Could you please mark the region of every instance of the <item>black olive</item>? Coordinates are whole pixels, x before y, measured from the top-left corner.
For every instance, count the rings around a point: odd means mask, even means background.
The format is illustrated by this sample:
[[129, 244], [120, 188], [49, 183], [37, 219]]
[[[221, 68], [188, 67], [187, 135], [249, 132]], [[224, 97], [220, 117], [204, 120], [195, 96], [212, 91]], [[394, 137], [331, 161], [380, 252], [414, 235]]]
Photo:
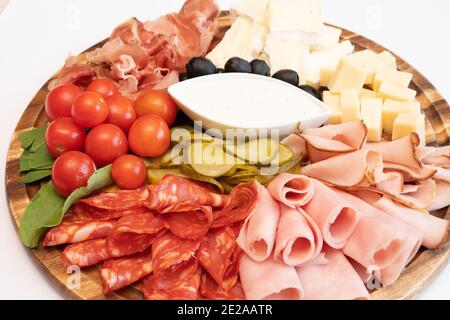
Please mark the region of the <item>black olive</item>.
[[300, 85], [299, 88], [313, 96], [318, 99], [321, 100], [321, 96], [319, 92], [313, 87], [308, 85]]
[[229, 59], [225, 65], [225, 72], [235, 72], [246, 73], [250, 73], [253, 71], [249, 62], [241, 58], [238, 57], [234, 57]]
[[266, 76], [270, 76], [270, 69], [267, 63], [263, 60], [256, 59], [250, 62], [251, 65], [252, 73], [255, 74]]
[[223, 73], [226, 71], [222, 68], [219, 68], [217, 69], [218, 73]]
[[272, 77], [283, 81], [291, 84], [295, 86], [298, 86], [299, 82], [299, 76], [297, 72], [293, 70], [285, 69], [281, 70], [280, 70], [273, 75]]
[[203, 57], [194, 57], [196, 58], [192, 58], [186, 66], [187, 73], [189, 77], [189, 78], [193, 78], [217, 73], [217, 69], [215, 65], [208, 59]]
[[188, 75], [186, 74], [188, 73], [183, 73], [179, 74], [179, 81], [181, 82], [189, 79]]

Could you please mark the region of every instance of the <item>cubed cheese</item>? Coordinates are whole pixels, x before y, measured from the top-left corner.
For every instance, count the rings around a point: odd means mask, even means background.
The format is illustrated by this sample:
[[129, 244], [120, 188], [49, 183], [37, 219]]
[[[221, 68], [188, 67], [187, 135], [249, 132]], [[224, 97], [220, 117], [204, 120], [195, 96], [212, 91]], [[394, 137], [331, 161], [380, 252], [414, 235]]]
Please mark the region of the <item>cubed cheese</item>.
[[340, 106], [340, 95], [338, 94], [333, 94], [332, 92], [328, 91], [324, 91], [323, 94], [323, 102], [331, 108], [331, 115], [328, 121], [329, 124], [340, 124], [342, 121], [342, 114]]
[[311, 45], [311, 51], [323, 51], [330, 50], [338, 44], [342, 31], [341, 29], [336, 28], [324, 25], [323, 25], [322, 29], [314, 35]]
[[342, 115], [342, 122], [348, 122], [360, 120], [360, 107], [359, 94], [357, 89], [347, 89], [342, 91], [341, 90], [340, 100], [340, 104]]
[[411, 73], [403, 72], [395, 70], [387, 69], [382, 69], [377, 72], [374, 79], [373, 86], [374, 91], [378, 91], [382, 82], [386, 82], [398, 85], [402, 87], [408, 87], [411, 81], [413, 76]]
[[413, 89], [406, 88], [396, 84], [393, 84], [389, 82], [383, 81], [380, 85], [378, 92], [381, 98], [390, 99], [401, 101], [413, 101], [416, 95], [416, 91], [412, 90]]
[[336, 68], [334, 67], [325, 67], [320, 70], [320, 78], [319, 82], [320, 86], [324, 87], [328, 87], [329, 82], [336, 70]]
[[397, 117], [400, 113], [406, 113], [421, 114], [421, 108], [420, 103], [416, 101], [406, 102], [401, 102], [389, 99], [386, 99], [384, 102], [382, 112], [383, 129], [386, 133], [391, 134], [393, 129], [394, 122]]
[[378, 56], [376, 53], [370, 50], [366, 49], [367, 50], [360, 51], [353, 54], [349, 56], [349, 59], [354, 63], [362, 68], [366, 71], [366, 75], [365, 84], [371, 84], [373, 81], [373, 79], [375, 72], [377, 64]]
[[230, 12], [232, 20], [233, 22], [239, 17], [243, 17], [248, 19], [255, 23], [260, 23], [258, 24], [266, 25], [267, 21], [267, 10], [270, 0], [242, 0], [230, 6]]
[[376, 71], [383, 69], [386, 69], [397, 70], [396, 58], [389, 52], [387, 51], [383, 51], [382, 53], [378, 54], [377, 64], [376, 69]]
[[369, 142], [377, 142], [381, 141], [382, 133], [382, 107], [383, 103], [382, 99], [378, 98], [365, 98], [367, 97], [361, 99], [361, 118], [367, 126], [368, 132], [367, 138]]
[[423, 114], [405, 113], [400, 113], [397, 117], [394, 122], [392, 137], [392, 140], [396, 140], [409, 135], [413, 132], [416, 132], [419, 136], [421, 142], [421, 146], [425, 144], [425, 117]]
[[223, 68], [226, 62], [232, 57], [236, 56], [244, 59], [250, 61], [259, 56], [263, 48], [267, 33], [266, 29], [259, 25], [253, 23], [245, 18], [239, 17], [232, 25], [225, 35], [223, 39], [207, 56], [217, 67]]
[[331, 91], [335, 93], [339, 93], [344, 90], [349, 89], [356, 89], [357, 93], [359, 94], [365, 82], [366, 76], [366, 72], [364, 68], [352, 62], [348, 57], [343, 57], [340, 61], [336, 70], [329, 82], [328, 87]]
[[363, 88], [360, 93], [360, 97], [361, 99], [364, 98], [377, 98], [377, 93], [369, 89]]
[[269, 28], [272, 33], [279, 32], [294, 31], [318, 32], [322, 29], [323, 23], [320, 7], [320, 0], [274, 0], [276, 1], [271, 1], [268, 7], [268, 24]]

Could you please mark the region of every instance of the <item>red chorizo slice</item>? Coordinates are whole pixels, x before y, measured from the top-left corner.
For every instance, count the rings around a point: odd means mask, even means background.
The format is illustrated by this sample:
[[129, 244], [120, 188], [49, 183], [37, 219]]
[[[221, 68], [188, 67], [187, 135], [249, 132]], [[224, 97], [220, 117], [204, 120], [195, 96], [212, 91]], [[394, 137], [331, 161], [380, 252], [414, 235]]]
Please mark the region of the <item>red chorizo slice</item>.
[[102, 261], [111, 258], [106, 248], [106, 239], [94, 239], [75, 244], [70, 245], [66, 247], [62, 253], [62, 258], [63, 262], [67, 265], [75, 265], [81, 267], [85, 267], [89, 266], [94, 265]]
[[111, 232], [117, 220], [103, 221], [87, 221], [72, 222], [68, 221], [63, 222], [58, 226], [51, 229], [47, 232], [43, 241], [43, 246], [53, 246], [70, 243], [77, 243], [93, 239], [104, 238]]
[[224, 206], [229, 196], [215, 192], [211, 187], [205, 185], [205, 184], [181, 177], [172, 175], [166, 175], [157, 186], [150, 186], [148, 200], [143, 204], [149, 208], [155, 210], [161, 213], [190, 211], [197, 210], [204, 206], [207, 206], [215, 208], [220, 208]]
[[207, 273], [203, 273], [201, 281], [200, 289], [200, 293], [202, 297], [206, 299], [217, 300], [241, 300], [246, 299], [240, 282], [236, 282], [236, 283], [232, 288], [227, 290], [220, 288], [214, 280]]
[[213, 228], [218, 228], [226, 226], [233, 223], [241, 221], [246, 219], [248, 215], [252, 212], [257, 202], [259, 196], [258, 189], [256, 184], [248, 183], [242, 183], [234, 188], [231, 192], [229, 200], [222, 210], [218, 210], [213, 212], [214, 216], [214, 220], [211, 226]]
[[125, 210], [127, 209], [141, 207], [144, 201], [148, 198], [149, 193], [146, 187], [141, 188], [133, 190], [122, 190], [115, 192], [101, 192], [87, 198], [79, 200], [81, 202], [100, 209], [113, 210]]
[[201, 280], [201, 271], [196, 260], [192, 258], [186, 263], [184, 263], [166, 270], [159, 275], [153, 274], [143, 279], [142, 288], [145, 299], [150, 300], [193, 300], [197, 299]]
[[137, 214], [126, 216], [119, 219], [114, 228], [107, 238], [107, 250], [112, 257], [120, 257], [144, 251], [146, 249], [151, 245], [154, 240], [164, 232], [167, 227], [167, 225], [163, 219], [158, 215], [151, 212]]
[[187, 261], [192, 258], [200, 245], [200, 241], [196, 240], [190, 240], [182, 239], [167, 231], [163, 236], [156, 238], [152, 245], [153, 259], [153, 269], [155, 274], [158, 275], [163, 271]]
[[[210, 227], [212, 220], [208, 218], [211, 215], [205, 215], [204, 211], [196, 211], [180, 212], [168, 213], [163, 215], [164, 219], [168, 225], [170, 231], [175, 235], [180, 238], [184, 239], [195, 240], [202, 238], [206, 235]], [[212, 213], [211, 211], [208, 212]]]
[[113, 210], [103, 209], [97, 208], [81, 202], [76, 202], [71, 208], [65, 216], [63, 220], [72, 221], [89, 220], [98, 221], [102, 221], [122, 218], [120, 217], [141, 213], [150, 211], [147, 208], [143, 207], [130, 208], [125, 210]]
[[136, 254], [122, 258], [115, 258], [104, 261], [100, 266], [100, 277], [102, 284], [103, 293], [106, 294], [124, 287], [131, 284], [148, 275], [152, 272], [152, 257], [151, 250], [146, 250], [145, 252]]

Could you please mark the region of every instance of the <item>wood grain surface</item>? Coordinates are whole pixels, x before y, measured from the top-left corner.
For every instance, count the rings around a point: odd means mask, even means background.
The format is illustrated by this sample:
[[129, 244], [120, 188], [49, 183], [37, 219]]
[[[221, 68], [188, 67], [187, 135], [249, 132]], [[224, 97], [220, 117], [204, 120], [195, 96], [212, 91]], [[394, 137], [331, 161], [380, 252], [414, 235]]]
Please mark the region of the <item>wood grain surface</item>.
[[[67, 270], [60, 259], [61, 247], [47, 248], [40, 247], [31, 251], [36, 257], [40, 267], [47, 271], [51, 280], [56, 285], [70, 298], [85, 299], [142, 299], [138, 283], [106, 296], [102, 294], [97, 267], [84, 268], [81, 272], [74, 270]], [[45, 83], [27, 107], [19, 122], [13, 135], [7, 157], [6, 176], [6, 188], [12, 220], [16, 227], [20, 224], [23, 213], [30, 200], [39, 188], [38, 184], [26, 186], [19, 182], [19, 159], [22, 152], [17, 136], [22, 132], [32, 128], [41, 126], [47, 122], [43, 105], [48, 91]], [[434, 278], [446, 265], [450, 256], [450, 241], [448, 240], [439, 250], [425, 250], [420, 252], [402, 274], [395, 284], [389, 287], [373, 291], [371, 295], [374, 299], [414, 299], [420, 291], [428, 286]], [[450, 129], [450, 107], [441, 95], [426, 78], [401, 58], [396, 56], [399, 69], [413, 74], [412, 88], [418, 91], [418, 97], [427, 119], [427, 144], [432, 145], [445, 145], [449, 143]], [[343, 29], [342, 39], [348, 39], [353, 43], [358, 51], [367, 48], [379, 52], [387, 49], [362, 36]], [[218, 42], [230, 25], [230, 20], [227, 12], [223, 12], [220, 21], [220, 31], [216, 37], [213, 44]], [[450, 210], [442, 210], [433, 214], [450, 220]], [[88, 50], [101, 45], [102, 41]]]

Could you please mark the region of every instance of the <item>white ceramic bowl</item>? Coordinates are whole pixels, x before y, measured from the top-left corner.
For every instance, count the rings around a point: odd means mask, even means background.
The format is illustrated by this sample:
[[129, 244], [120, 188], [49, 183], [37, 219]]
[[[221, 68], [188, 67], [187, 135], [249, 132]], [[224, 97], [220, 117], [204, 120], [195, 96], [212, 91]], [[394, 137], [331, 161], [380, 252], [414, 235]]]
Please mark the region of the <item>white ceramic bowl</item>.
[[224, 73], [200, 77], [184, 81], [173, 85], [168, 88], [168, 92], [182, 110], [194, 121], [201, 121], [204, 129], [218, 129], [224, 133], [226, 129], [261, 129], [266, 130], [279, 129], [279, 137], [285, 137], [298, 129], [302, 130], [319, 127], [327, 121], [331, 113], [330, 108], [322, 102], [304, 91], [292, 85], [274, 78], [251, 74], [239, 73]]

